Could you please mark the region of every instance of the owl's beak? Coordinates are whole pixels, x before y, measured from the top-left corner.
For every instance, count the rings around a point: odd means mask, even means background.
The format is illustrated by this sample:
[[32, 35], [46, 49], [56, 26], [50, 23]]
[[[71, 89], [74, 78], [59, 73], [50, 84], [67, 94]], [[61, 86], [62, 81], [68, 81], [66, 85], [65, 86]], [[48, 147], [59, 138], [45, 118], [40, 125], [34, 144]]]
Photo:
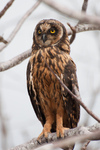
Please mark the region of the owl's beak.
[[47, 39], [47, 37], [45, 33], [44, 35], [43, 33], [42, 38], [44, 44]]

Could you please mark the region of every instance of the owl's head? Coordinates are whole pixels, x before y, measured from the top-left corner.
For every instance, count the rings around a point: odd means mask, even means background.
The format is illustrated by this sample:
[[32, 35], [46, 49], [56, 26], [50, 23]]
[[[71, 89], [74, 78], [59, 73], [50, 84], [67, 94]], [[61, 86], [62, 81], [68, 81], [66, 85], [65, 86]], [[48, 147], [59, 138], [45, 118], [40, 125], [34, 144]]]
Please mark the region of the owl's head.
[[62, 39], [66, 38], [67, 33], [66, 30], [66, 29], [63, 24], [56, 20], [50, 19], [48, 20], [43, 20], [38, 23], [35, 29], [34, 35], [34, 39], [37, 44], [41, 47], [53, 46], [58, 44]]

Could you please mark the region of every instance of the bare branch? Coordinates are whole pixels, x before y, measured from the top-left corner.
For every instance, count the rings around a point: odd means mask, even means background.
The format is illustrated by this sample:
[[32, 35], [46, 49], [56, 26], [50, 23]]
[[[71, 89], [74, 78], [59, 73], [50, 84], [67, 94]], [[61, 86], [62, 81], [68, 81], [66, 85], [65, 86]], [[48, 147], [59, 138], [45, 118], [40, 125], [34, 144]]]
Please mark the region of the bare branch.
[[[54, 150], [56, 148], [61, 147], [65, 147], [69, 145], [74, 144], [76, 142], [85, 142], [87, 140], [100, 140], [100, 123], [95, 124], [94, 126], [86, 127], [79, 127], [67, 130], [65, 130], [65, 137], [66, 139], [57, 141], [58, 139], [57, 138], [56, 133], [50, 133], [48, 137], [48, 143], [54, 142], [53, 143], [53, 144], [41, 146], [42, 147], [38, 149], [43, 150]], [[33, 150], [37, 148], [39, 146], [45, 144], [43, 143], [47, 143], [47, 141], [43, 136], [41, 139], [41, 143], [38, 143], [37, 138], [35, 138], [28, 142], [24, 144], [18, 146], [14, 148], [9, 149], [11, 150], [23, 150], [21, 149], [29, 150]], [[55, 142], [56, 140], [57, 142]]]
[[81, 149], [82, 150], [86, 150], [88, 145], [90, 142], [90, 141], [89, 139]]
[[76, 35], [76, 31], [75, 27], [73, 27], [68, 23], [67, 23], [70, 28], [72, 31], [72, 35], [69, 41], [70, 43], [71, 45], [75, 39]]
[[15, 0], [10, 0], [3, 9], [0, 13], [0, 19], [2, 17], [12, 4], [14, 1]]
[[0, 47], [0, 51], [1, 51], [10, 43], [17, 33], [21, 27], [22, 25], [25, 21], [31, 14], [38, 6], [41, 2], [43, 0], [39, 0], [35, 3], [36, 4], [31, 7], [33, 8], [30, 8], [20, 20], [16, 26], [15, 28], [10, 35], [7, 40], [9, 42], [5, 45], [1, 45]]
[[86, 12], [88, 4], [88, 0], [84, 0], [83, 6], [82, 7], [82, 11]]
[[[82, 102], [81, 98], [79, 93], [76, 88], [75, 86], [74, 89], [76, 93], [76, 94], [75, 96], [75, 94], [73, 94], [70, 90], [61, 80], [58, 76], [58, 75], [54, 73], [54, 72], [49, 66], [46, 61], [45, 59], [46, 66], [48, 67], [48, 68], [54, 75], [58, 80], [60, 83], [67, 91], [80, 105], [86, 110], [88, 114], [92, 116], [96, 121], [100, 122], [100, 118], [95, 115], [92, 111], [88, 109], [84, 103]], [[77, 94], [78, 95], [79, 95], [78, 97], [76, 96]]]
[[57, 11], [68, 17], [70, 17], [81, 21], [85, 23], [93, 24], [98, 25], [100, 26], [100, 17], [92, 15], [88, 15], [83, 12], [73, 11], [75, 10], [70, 9], [66, 6], [60, 6], [62, 5], [57, 2], [53, 0], [48, 1], [50, 0], [43, 0], [43, 2]]
[[[87, 8], [88, 4], [88, 0], [84, 0], [82, 7], [82, 12], [86, 13]], [[80, 24], [84, 23], [83, 22], [79, 20], [76, 26], [75, 25], [76, 29]]]
[[5, 44], [9, 43], [1, 36], [0, 37], [0, 42], [3, 42]]
[[[76, 34], [77, 33], [88, 31], [100, 30], [100, 26], [88, 24], [79, 24], [76, 28], [75, 26], [76, 30]], [[68, 35], [72, 35], [72, 31], [70, 30], [68, 30]]]
[[21, 54], [17, 56], [12, 59], [5, 62], [0, 63], [0, 71], [4, 71], [15, 66], [19, 64], [31, 55], [31, 49], [28, 50]]

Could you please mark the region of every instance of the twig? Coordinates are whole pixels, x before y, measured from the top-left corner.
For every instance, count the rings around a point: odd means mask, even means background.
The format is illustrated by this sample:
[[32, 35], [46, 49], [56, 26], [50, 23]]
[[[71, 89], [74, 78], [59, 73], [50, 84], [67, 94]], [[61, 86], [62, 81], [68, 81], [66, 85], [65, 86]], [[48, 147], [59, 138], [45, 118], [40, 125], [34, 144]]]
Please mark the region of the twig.
[[84, 0], [83, 6], [82, 7], [82, 11], [85, 12], [86, 12], [88, 4], [88, 0]]
[[[81, 105], [87, 112], [89, 114], [96, 120], [99, 122], [100, 122], [100, 118], [95, 115], [92, 111], [87, 108], [85, 104], [81, 101], [81, 97], [80, 96], [78, 97], [72, 93], [68, 87], [64, 84], [58, 76], [58, 75], [54, 73], [54, 72], [49, 66], [46, 61], [45, 59], [46, 66], [48, 67], [48, 68], [54, 75], [58, 80], [62, 86], [66, 89], [69, 94]], [[74, 90], [76, 91], [77, 95], [79, 95], [77, 90], [75, 88]]]
[[12, 59], [2, 63], [0, 63], [0, 71], [4, 71], [15, 66], [19, 64], [31, 55], [31, 49], [28, 50], [21, 54], [17, 56]]
[[0, 42], [3, 42], [5, 44], [9, 43], [1, 36], [0, 37]]
[[[87, 8], [88, 4], [88, 0], [84, 0], [82, 7], [82, 12], [86, 13]], [[80, 24], [84, 23], [82, 21], [78, 21], [77, 25], [75, 27], [76, 29], [79, 25]]]
[[86, 150], [87, 147], [90, 142], [90, 141], [89, 139], [81, 149], [82, 150]]
[[0, 51], [1, 51], [10, 43], [17, 33], [21, 27], [22, 25], [25, 21], [31, 14], [38, 6], [41, 2], [43, 0], [39, 0], [31, 7], [33, 8], [30, 8], [20, 20], [16, 26], [15, 28], [10, 35], [7, 40], [8, 42], [9, 43], [5, 45], [1, 45], [0, 47]]
[[69, 41], [70, 43], [71, 45], [75, 39], [76, 35], [76, 29], [73, 27], [68, 23], [67, 23], [70, 28], [72, 31], [72, 35]]
[[100, 26], [100, 17], [93, 15], [88, 15], [83, 12], [73, 11], [75, 10], [69, 9], [69, 7], [64, 6], [60, 6], [62, 5], [57, 2], [53, 0], [48, 1], [50, 0], [43, 0], [43, 2], [57, 11], [68, 17], [70, 17], [81, 21], [85, 23], [88, 23], [98, 25]]
[[0, 18], [3, 16], [8, 9], [12, 4], [14, 1], [15, 0], [10, 0], [3, 9], [0, 13]]

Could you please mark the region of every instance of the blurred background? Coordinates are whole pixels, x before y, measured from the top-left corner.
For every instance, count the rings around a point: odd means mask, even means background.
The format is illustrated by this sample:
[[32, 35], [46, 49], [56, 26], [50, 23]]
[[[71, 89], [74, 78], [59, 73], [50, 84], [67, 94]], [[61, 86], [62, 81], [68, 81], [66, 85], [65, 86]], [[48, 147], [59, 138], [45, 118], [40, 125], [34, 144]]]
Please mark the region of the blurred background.
[[[28, 58], [19, 65], [15, 66], [15, 67], [8, 70], [0, 73], [0, 150], [6, 150], [26, 142], [39, 135], [42, 130], [42, 126], [38, 119], [37, 119], [32, 107], [30, 101], [27, 90], [26, 81], [26, 71], [27, 65], [29, 58]], [[77, 73], [80, 91], [81, 97], [84, 103], [98, 116], [100, 116], [100, 31], [89, 31], [85, 32], [77, 33], [75, 41], [71, 44], [71, 56], [76, 64], [77, 68]], [[61, 21], [68, 29], [67, 22], [74, 26], [79, 22], [75, 20], [68, 17], [66, 17], [43, 3], [41, 3], [33, 12], [24, 23], [15, 37], [12, 41], [0, 54], [0, 62], [6, 61], [31, 48], [32, 42], [33, 32], [36, 25], [40, 20], [45, 19], [56, 19]], [[26, 12], [28, 10], [36, 3], [36, 0], [16, 0], [8, 10], [4, 16], [0, 20], [0, 35], [7, 39], [19, 21]], [[61, 4], [61, 5], [66, 6], [76, 11], [80, 11], [84, 0], [57, 0], [55, 1]], [[90, 14], [100, 15], [100, 0], [89, 0], [88, 6], [87, 13]], [[92, 125], [97, 122], [85, 112], [81, 106], [81, 115], [79, 125], [84, 125], [88, 126]], [[0, 11], [2, 10], [8, 1], [9, 0], [0, 0]], [[92, 142], [93, 144], [90, 143], [90, 146], [95, 149], [100, 146], [100, 142]], [[0, 47], [2, 44], [0, 42]]]

